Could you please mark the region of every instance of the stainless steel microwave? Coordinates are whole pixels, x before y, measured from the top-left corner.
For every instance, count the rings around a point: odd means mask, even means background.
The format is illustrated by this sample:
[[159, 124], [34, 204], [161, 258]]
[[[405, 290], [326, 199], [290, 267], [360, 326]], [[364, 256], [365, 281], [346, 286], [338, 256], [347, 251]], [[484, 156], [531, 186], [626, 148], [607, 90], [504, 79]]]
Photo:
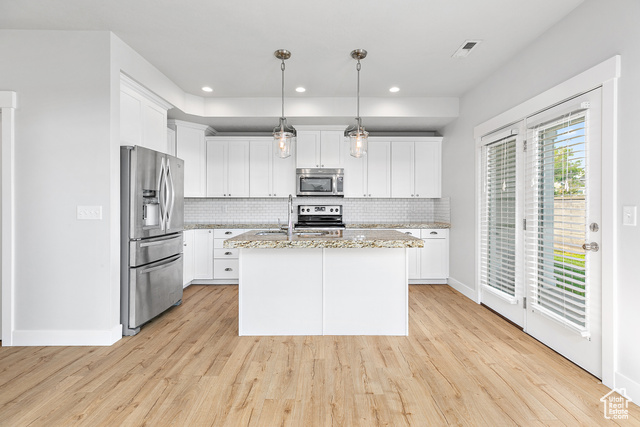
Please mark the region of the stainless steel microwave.
[[344, 197], [343, 181], [344, 177], [344, 169], [340, 168], [331, 169], [327, 168], [298, 168], [296, 171], [296, 192], [297, 196], [335, 196]]

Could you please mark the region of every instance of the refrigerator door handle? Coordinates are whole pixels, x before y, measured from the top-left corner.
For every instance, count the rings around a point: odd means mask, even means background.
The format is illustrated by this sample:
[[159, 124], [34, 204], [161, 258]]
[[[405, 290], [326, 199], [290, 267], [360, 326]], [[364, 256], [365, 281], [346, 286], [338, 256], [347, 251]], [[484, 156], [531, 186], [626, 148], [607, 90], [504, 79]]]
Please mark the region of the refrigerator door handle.
[[160, 227], [162, 231], [166, 230], [165, 218], [166, 216], [166, 199], [165, 179], [166, 181], [165, 172], [165, 159], [166, 158], [162, 157], [158, 182], [158, 201], [160, 212]]
[[160, 239], [154, 239], [151, 241], [144, 241], [146, 242], [140, 244], [139, 247], [142, 248], [155, 246], [164, 245], [168, 242], [170, 242], [174, 240], [177, 240], [182, 238], [182, 236], [178, 235], [177, 236], [173, 235], [169, 236], [171, 237], [164, 237]]
[[166, 174], [166, 183], [168, 192], [167, 196], [168, 200], [167, 202], [166, 225], [166, 229], [170, 229], [170, 224], [175, 203], [175, 188], [173, 180], [173, 176], [171, 170], [169, 161], [167, 161]]
[[182, 255], [180, 254], [179, 254], [167, 260], [163, 263], [152, 267], [148, 267], [140, 271], [140, 274], [147, 274], [151, 272], [169, 267], [169, 266], [178, 261], [179, 261]]

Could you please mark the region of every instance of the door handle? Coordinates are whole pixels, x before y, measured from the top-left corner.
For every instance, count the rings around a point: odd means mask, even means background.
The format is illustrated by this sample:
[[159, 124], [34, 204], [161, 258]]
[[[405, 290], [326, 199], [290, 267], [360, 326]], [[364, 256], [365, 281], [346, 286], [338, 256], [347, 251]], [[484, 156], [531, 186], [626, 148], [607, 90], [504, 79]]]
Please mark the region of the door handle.
[[225, 271], [233, 271], [233, 269], [231, 268], [225, 268]]
[[595, 242], [591, 242], [593, 243], [584, 243], [582, 246], [582, 248], [586, 251], [590, 251], [597, 252], [599, 249], [599, 245]]
[[225, 255], [229, 256], [232, 255], [232, 252], [225, 252]]

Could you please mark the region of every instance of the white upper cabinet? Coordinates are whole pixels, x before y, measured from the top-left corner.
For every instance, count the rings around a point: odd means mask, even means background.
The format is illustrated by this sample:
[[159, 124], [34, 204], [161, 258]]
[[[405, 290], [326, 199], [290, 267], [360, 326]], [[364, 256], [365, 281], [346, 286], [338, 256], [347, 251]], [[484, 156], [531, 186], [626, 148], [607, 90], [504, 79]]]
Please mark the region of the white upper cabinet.
[[[257, 140], [250, 140], [250, 197], [286, 197], [290, 194], [295, 194], [295, 152], [289, 157], [284, 159], [275, 156], [273, 149], [273, 138]], [[295, 146], [291, 148], [295, 150]]]
[[344, 130], [299, 130], [297, 134], [297, 148], [296, 163], [298, 168], [338, 168], [342, 167], [342, 157], [341, 149], [344, 147], [342, 143]]
[[425, 198], [441, 198], [441, 141], [427, 142], [415, 142], [414, 160], [415, 192], [416, 197]]
[[370, 139], [368, 144], [367, 161], [367, 197], [387, 198], [390, 197], [390, 158], [391, 160], [390, 143], [387, 141], [373, 141]]
[[169, 127], [175, 131], [176, 141], [176, 156], [184, 161], [184, 197], [206, 197], [207, 174], [206, 167], [206, 150], [205, 133], [209, 126], [174, 120], [168, 120]]
[[350, 157], [348, 149], [348, 142], [343, 142], [343, 161], [345, 178], [344, 179], [344, 185], [345, 197], [361, 198], [365, 197], [378, 198], [387, 198], [390, 194], [390, 142], [386, 141], [376, 140], [369, 139], [367, 155], [360, 158]]
[[214, 137], [206, 138], [206, 197], [249, 197], [249, 141], [243, 140], [227, 140]]
[[391, 143], [391, 198], [441, 198], [441, 138], [434, 137], [424, 141], [416, 141], [394, 140]]
[[171, 105], [153, 93], [149, 91], [124, 75], [121, 75], [120, 90], [120, 137], [121, 145], [136, 145], [171, 154], [173, 148], [169, 146], [167, 138], [167, 111]]

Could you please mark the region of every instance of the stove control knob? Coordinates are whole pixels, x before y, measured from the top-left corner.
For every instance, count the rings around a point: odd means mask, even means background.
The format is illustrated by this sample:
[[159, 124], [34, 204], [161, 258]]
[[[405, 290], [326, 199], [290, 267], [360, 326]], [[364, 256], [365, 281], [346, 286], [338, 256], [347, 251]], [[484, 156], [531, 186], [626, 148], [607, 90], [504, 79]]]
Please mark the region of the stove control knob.
[[332, 209], [331, 207], [330, 212], [333, 212], [333, 208]]

